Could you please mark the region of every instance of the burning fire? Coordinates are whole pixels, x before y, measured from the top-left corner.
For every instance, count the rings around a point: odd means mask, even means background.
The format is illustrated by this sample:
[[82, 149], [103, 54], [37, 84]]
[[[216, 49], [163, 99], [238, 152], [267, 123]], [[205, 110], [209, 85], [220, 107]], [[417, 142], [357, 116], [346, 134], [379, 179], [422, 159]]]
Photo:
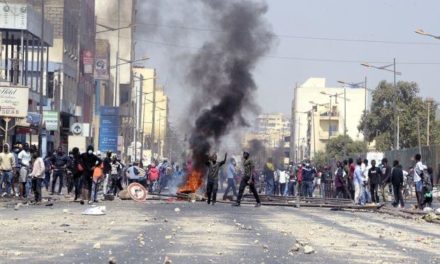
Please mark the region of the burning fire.
[[188, 176], [184, 185], [179, 188], [178, 193], [194, 193], [202, 186], [203, 182], [203, 174], [201, 171], [193, 170], [192, 170]]

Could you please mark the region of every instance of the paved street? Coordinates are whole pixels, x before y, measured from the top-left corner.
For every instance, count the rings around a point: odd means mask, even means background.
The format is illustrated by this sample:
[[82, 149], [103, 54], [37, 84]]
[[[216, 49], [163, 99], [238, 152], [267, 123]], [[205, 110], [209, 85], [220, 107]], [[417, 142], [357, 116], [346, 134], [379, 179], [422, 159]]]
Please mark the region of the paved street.
[[[99, 203], [107, 208], [105, 216], [92, 216], [80, 215], [87, 206], [69, 202], [55, 202], [52, 207], [40, 206], [24, 206], [15, 211], [13, 206], [5, 207], [0, 203], [2, 238], [0, 242], [0, 263], [107, 263], [111, 257], [118, 263], [163, 263], [166, 257], [174, 263], [440, 263], [438, 248], [440, 241], [440, 226], [422, 221], [407, 220], [377, 213], [334, 211], [326, 209], [316, 209], [277, 207], [267, 207], [256, 208], [249, 206], [234, 208], [227, 204], [219, 204], [210, 207], [204, 203], [170, 202], [149, 201], [143, 204], [130, 201], [118, 201]], [[311, 254], [304, 254], [304, 245], [310, 245], [315, 252]], [[295, 251], [295, 244], [300, 248]]]

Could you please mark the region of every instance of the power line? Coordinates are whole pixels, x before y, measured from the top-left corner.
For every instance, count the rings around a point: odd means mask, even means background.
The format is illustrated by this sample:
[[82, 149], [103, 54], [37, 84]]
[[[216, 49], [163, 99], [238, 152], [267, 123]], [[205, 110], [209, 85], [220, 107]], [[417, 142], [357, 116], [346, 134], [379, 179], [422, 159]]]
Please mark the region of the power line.
[[[269, 37], [276, 38], [296, 39], [307, 40], [325, 41], [344, 42], [354, 43], [375, 44], [401, 45], [415, 45], [436, 46], [440, 46], [440, 43], [432, 42], [422, 42], [400, 41], [386, 40], [362, 39], [340, 38], [333, 37], [311, 36], [296, 35], [284, 34], [278, 34], [274, 33], [269, 35]], [[136, 25], [139, 25], [151, 27], [156, 27], [167, 28], [177, 30], [193, 31], [213, 33], [221, 33], [226, 31], [215, 29], [199, 27], [193, 27], [174, 25], [169, 25], [150, 23], [136, 23]]]

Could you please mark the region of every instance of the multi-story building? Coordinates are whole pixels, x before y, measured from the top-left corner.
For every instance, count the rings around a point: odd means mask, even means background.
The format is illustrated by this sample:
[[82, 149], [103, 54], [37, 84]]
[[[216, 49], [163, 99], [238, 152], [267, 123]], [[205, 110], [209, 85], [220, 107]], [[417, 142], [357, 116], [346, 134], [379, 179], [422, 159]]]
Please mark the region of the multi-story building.
[[[1, 66], [0, 77], [2, 87], [23, 87], [28, 90], [29, 98], [14, 98], [19, 101], [24, 100], [23, 105], [28, 107], [22, 111], [24, 115], [19, 118], [13, 118], [8, 122], [9, 128], [14, 126], [14, 129], [8, 129], [8, 136], [1, 134], [1, 141], [10, 142], [29, 142], [38, 145], [39, 141], [43, 135], [42, 131], [38, 129], [40, 122], [32, 123], [27, 123], [25, 117], [31, 114], [39, 121], [41, 120], [40, 110], [47, 110], [48, 105], [48, 98], [53, 98], [53, 90], [49, 89], [50, 85], [48, 76], [53, 76], [53, 73], [49, 74], [51, 70], [47, 58], [53, 44], [53, 26], [46, 20], [42, 17], [41, 10], [24, 1], [5, 1], [0, 4], [0, 62]], [[2, 127], [7, 124], [1, 118]], [[2, 110], [1, 116], [8, 116]], [[0, 109], [5, 107], [0, 105]], [[45, 148], [41, 150], [45, 153]], [[46, 135], [44, 139], [46, 142]]]
[[280, 113], [273, 113], [271, 114], [262, 114], [257, 117], [255, 121], [254, 126], [249, 132], [244, 135], [244, 145], [245, 149], [250, 147], [249, 143], [253, 140], [257, 140], [261, 142], [264, 146], [266, 150], [265, 154], [269, 154], [274, 150], [278, 149], [282, 149], [284, 153], [284, 159], [277, 162], [282, 162], [285, 164], [289, 163], [290, 151], [290, 120], [284, 114]]
[[300, 161], [306, 158], [312, 158], [316, 152], [325, 150], [326, 145], [329, 140], [338, 136], [346, 134], [354, 140], [364, 140], [363, 134], [358, 129], [361, 118], [367, 106], [367, 98], [368, 94], [366, 89], [354, 89], [339, 87], [327, 87], [325, 78], [310, 78], [303, 85], [296, 87], [292, 107], [292, 124], [291, 128], [292, 132], [291, 143], [291, 158], [296, 161]]
[[138, 105], [138, 109], [133, 112], [138, 113], [136, 119], [139, 134], [136, 137], [142, 145], [141, 149], [144, 151], [144, 159], [147, 160], [153, 157], [155, 159], [164, 157], [165, 151], [164, 151], [168, 130], [169, 100], [164, 90], [164, 87], [157, 85], [156, 69], [140, 67], [134, 67], [135, 84], [132, 93], [139, 96], [132, 98], [132, 105]]

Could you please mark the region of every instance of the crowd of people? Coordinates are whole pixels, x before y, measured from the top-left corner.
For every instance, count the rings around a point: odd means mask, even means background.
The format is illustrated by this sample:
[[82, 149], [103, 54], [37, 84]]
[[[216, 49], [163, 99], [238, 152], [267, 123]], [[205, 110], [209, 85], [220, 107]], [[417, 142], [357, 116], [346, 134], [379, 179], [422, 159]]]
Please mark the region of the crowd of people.
[[[334, 166], [324, 166], [318, 169], [307, 160], [299, 164], [291, 164], [287, 166], [276, 166], [270, 157], [265, 164], [255, 164], [250, 158], [250, 154], [245, 151], [240, 164], [233, 158], [228, 159], [226, 153], [223, 160], [218, 161], [215, 154], [210, 156], [206, 164], [206, 185], [203, 190], [206, 194], [208, 204], [216, 204], [218, 190], [223, 191], [223, 200], [233, 200], [237, 198], [235, 205], [239, 205], [246, 187], [249, 186], [259, 207], [260, 203], [259, 194], [274, 196], [340, 198], [351, 199], [356, 205], [376, 204], [387, 201], [389, 195], [393, 195], [392, 206], [404, 208], [405, 199], [414, 189], [417, 200], [416, 206], [421, 209], [431, 206], [433, 193], [433, 170], [422, 163], [420, 154], [414, 155], [414, 166], [405, 171], [396, 159], [391, 165], [385, 157], [378, 166], [375, 160], [350, 159], [336, 162]], [[115, 196], [126, 186], [134, 182], [140, 183], [154, 193], [159, 193], [181, 183], [191, 166], [189, 161], [181, 166], [167, 161], [155, 162], [145, 166], [139, 161], [126, 166], [115, 154], [108, 152], [103, 156], [90, 145], [85, 153], [80, 153], [79, 148], [74, 148], [67, 154], [60, 148], [44, 157], [40, 157], [38, 149], [26, 143], [14, 145], [12, 149], [7, 143], [0, 147], [0, 197], [16, 197], [20, 199], [29, 199], [33, 194], [34, 202], [41, 203], [43, 187], [51, 195], [64, 195], [61, 190], [66, 189], [68, 195], [82, 204], [99, 202], [98, 195], [110, 195]]]
[[[291, 164], [287, 166], [276, 166], [270, 157], [263, 166], [255, 165], [253, 176], [258, 192], [270, 196], [291, 196], [333, 198], [351, 199], [356, 205], [376, 204], [388, 202], [390, 194], [392, 198], [392, 205], [401, 208], [405, 207], [405, 198], [414, 192], [417, 199], [416, 207], [422, 209], [426, 207], [431, 207], [433, 192], [433, 169], [423, 164], [421, 160], [421, 154], [416, 154], [413, 159], [415, 165], [405, 170], [397, 159], [391, 165], [386, 158], [380, 160], [379, 164], [374, 160], [360, 159], [350, 159], [336, 162], [332, 170], [332, 166], [315, 167], [307, 160], [298, 164]], [[228, 199], [231, 190], [234, 197], [237, 197], [236, 182], [239, 182], [242, 174], [234, 159], [230, 159], [220, 178], [227, 179], [227, 186], [222, 199]], [[220, 180], [222, 189], [224, 180]]]
[[54, 153], [49, 152], [46, 157], [40, 157], [37, 147], [26, 144], [15, 144], [12, 149], [7, 143], [0, 147], [0, 197], [31, 200], [38, 204], [42, 202], [42, 189], [45, 188], [49, 195], [64, 195], [63, 190], [65, 190], [68, 197], [72, 197], [74, 201], [78, 201], [83, 205], [86, 201], [90, 204], [98, 202], [100, 195], [103, 199], [107, 195], [116, 196], [124, 187], [134, 182], [140, 183], [154, 192], [160, 192], [168, 188], [169, 182], [182, 178], [183, 170], [179, 166], [164, 160], [160, 162], [153, 162], [146, 167], [139, 161], [126, 166], [115, 154], [108, 152], [103, 157], [99, 151], [95, 152], [93, 146], [89, 146], [86, 152], [80, 153], [79, 148], [73, 148], [67, 155], [60, 146]]

